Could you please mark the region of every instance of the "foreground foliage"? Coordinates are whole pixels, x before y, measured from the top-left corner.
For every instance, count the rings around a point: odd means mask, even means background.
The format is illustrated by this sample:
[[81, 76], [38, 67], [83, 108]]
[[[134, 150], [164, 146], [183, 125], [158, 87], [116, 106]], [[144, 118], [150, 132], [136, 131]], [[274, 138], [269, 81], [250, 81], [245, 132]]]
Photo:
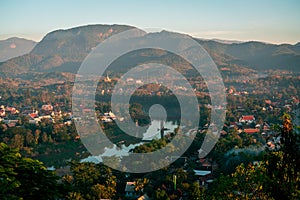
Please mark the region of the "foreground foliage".
[[285, 115], [283, 125], [281, 132], [280, 149], [274, 151], [270, 151], [265, 157], [263, 161], [258, 164], [251, 164], [247, 166], [241, 165], [237, 167], [235, 172], [230, 175], [222, 175], [213, 185], [209, 195], [210, 199], [273, 199], [277, 200], [284, 199], [300, 199], [300, 163], [299, 159], [300, 153], [300, 147], [299, 134], [295, 133], [289, 116]]
[[17, 149], [12, 149], [5, 144], [0, 142], [0, 195], [2, 199], [54, 199], [60, 197], [63, 193], [63, 189], [60, 184], [57, 183], [58, 178], [54, 172], [47, 170], [45, 166], [39, 161], [28, 158], [22, 157]]

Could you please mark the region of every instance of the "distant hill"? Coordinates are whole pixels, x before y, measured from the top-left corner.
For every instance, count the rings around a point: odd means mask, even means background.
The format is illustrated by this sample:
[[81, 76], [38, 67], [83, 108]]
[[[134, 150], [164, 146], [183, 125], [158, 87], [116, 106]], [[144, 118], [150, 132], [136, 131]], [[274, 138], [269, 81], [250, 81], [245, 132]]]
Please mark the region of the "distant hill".
[[78, 27], [65, 30], [58, 30], [48, 33], [32, 50], [29, 54], [21, 56], [22, 57], [13, 58], [4, 63], [0, 64], [0, 71], [5, 73], [4, 75], [8, 76], [25, 73], [29, 71], [40, 72], [52, 72], [57, 71], [76, 72], [84, 58], [88, 55], [88, 53], [102, 41], [114, 34], [128, 30], [134, 27], [123, 25], [88, 25], [86, 26]]
[[[227, 60], [226, 64], [230, 65], [233, 64], [240, 64], [249, 68], [257, 70], [280, 69], [296, 70], [299, 71], [300, 69], [300, 50], [299, 46], [295, 45], [285, 44], [280, 45], [270, 44], [259, 42], [249, 41], [251, 42], [237, 43], [228, 44], [220, 43], [215, 41], [211, 41], [197, 40], [207, 51], [211, 53], [211, 54], [214, 59], [214, 54], [218, 55], [222, 58], [226, 56], [231, 58], [231, 60]], [[215, 63], [219, 61], [218, 59], [215, 59]]]
[[14, 37], [4, 40], [0, 40], [0, 62], [3, 62], [15, 57], [23, 55], [29, 53], [34, 47], [37, 43], [34, 41], [21, 38]]
[[219, 42], [220, 43], [229, 44], [240, 43], [244, 43], [242, 41], [234, 40], [230, 40], [216, 39], [210, 39], [213, 41]]
[[[135, 27], [124, 25], [88, 25], [64, 30], [57, 30], [49, 33], [34, 47], [30, 53], [16, 58], [13, 58], [1, 64], [0, 69], [1, 75], [6, 77], [29, 72], [69, 72], [76, 73], [81, 63], [91, 50], [104, 40], [114, 34], [134, 28]], [[207, 50], [217, 65], [223, 67], [232, 67], [236, 70], [240, 69], [261, 70], [265, 70], [286, 69], [299, 71], [300, 67], [300, 47], [299, 42], [295, 45], [284, 44], [280, 45], [270, 44], [259, 42], [241, 42], [233, 41], [229, 42], [210, 40], [206, 40], [194, 38], [197, 41]], [[144, 61], [149, 61], [157, 59], [159, 57], [165, 60], [165, 64], [175, 57], [167, 57], [161, 52], [153, 52], [147, 51], [150, 56], [144, 57], [138, 56], [134, 54], [130, 54], [132, 60], [138, 63]], [[125, 68], [129, 65], [128, 61], [124, 58], [115, 63]], [[189, 70], [184, 62], [178, 60], [177, 68], [181, 68], [184, 71]], [[168, 34], [164, 30], [161, 34]]]

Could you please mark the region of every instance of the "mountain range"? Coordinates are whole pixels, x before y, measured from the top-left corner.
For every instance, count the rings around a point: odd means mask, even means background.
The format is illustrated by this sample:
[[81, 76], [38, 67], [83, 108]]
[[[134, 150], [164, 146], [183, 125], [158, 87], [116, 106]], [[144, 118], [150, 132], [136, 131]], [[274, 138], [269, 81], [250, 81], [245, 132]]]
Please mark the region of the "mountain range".
[[[32, 41], [28, 41], [27, 50], [24, 44], [23, 53], [17, 54], [9, 54], [12, 58], [6, 61], [7, 58], [1, 58], [0, 69], [1, 76], [8, 77], [27, 73], [40, 72], [67, 72], [76, 73], [82, 61], [89, 53], [93, 49], [101, 42], [112, 35], [134, 28], [135, 27], [124, 25], [89, 25], [63, 30], [58, 30], [48, 33], [40, 42], [36, 44]], [[283, 69], [299, 71], [300, 67], [300, 42], [294, 45], [288, 44], [283, 44], [279, 45], [253, 41], [245, 42], [227, 42], [215, 40], [208, 40], [193, 38], [206, 49], [218, 66], [236, 66], [258, 71], [269, 70]], [[10, 48], [21, 46], [18, 39], [15, 38], [10, 40], [11, 44]], [[25, 48], [28, 54], [20, 55], [26, 53]], [[22, 40], [25, 44], [26, 40]]]
[[34, 47], [37, 43], [34, 41], [21, 38], [14, 37], [4, 40], [0, 40], [0, 62], [3, 62], [15, 57], [23, 55], [29, 53]]

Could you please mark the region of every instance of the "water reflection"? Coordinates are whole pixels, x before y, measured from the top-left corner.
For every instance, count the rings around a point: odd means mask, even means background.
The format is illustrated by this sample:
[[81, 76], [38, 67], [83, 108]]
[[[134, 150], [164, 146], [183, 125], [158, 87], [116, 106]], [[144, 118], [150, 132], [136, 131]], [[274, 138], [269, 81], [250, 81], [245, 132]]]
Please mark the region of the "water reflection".
[[[119, 145], [114, 144], [112, 148], [107, 148], [107, 146], [104, 150], [104, 151], [105, 152], [98, 156], [90, 156], [86, 158], [81, 160], [81, 162], [91, 162], [96, 163], [103, 162], [103, 157], [114, 157], [112, 156], [118, 157], [127, 156], [129, 155], [129, 151], [140, 145], [144, 144], [146, 140], [160, 139], [160, 135], [161, 121], [157, 120], [153, 120], [147, 130], [143, 135], [143, 142], [142, 142], [135, 144], [131, 144], [127, 146], [123, 144]], [[173, 130], [178, 127], [177, 123], [172, 121], [168, 121], [164, 123], [165, 133], [166, 134], [167, 134], [175, 131]]]

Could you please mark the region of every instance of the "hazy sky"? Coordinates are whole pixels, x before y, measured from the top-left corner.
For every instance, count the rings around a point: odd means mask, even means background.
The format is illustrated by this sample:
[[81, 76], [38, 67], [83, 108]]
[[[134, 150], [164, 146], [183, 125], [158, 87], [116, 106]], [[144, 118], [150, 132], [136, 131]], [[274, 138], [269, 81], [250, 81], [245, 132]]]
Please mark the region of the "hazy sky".
[[154, 28], [154, 30], [163, 29], [185, 33], [201, 38], [212, 38], [238, 40], [246, 41], [250, 40], [263, 41], [273, 43], [295, 43], [300, 41], [300, 0], [193, 0], [187, 0], [183, 1], [175, 0], [110, 0], [103, 1], [101, 0], [52, 0], [46, 1], [34, 0], [0, 0], [0, 39], [4, 39], [15, 36], [31, 39], [38, 41], [49, 32], [58, 29], [65, 29], [77, 26], [89, 24], [126, 24], [135, 26], [142, 29], [149, 28]]

